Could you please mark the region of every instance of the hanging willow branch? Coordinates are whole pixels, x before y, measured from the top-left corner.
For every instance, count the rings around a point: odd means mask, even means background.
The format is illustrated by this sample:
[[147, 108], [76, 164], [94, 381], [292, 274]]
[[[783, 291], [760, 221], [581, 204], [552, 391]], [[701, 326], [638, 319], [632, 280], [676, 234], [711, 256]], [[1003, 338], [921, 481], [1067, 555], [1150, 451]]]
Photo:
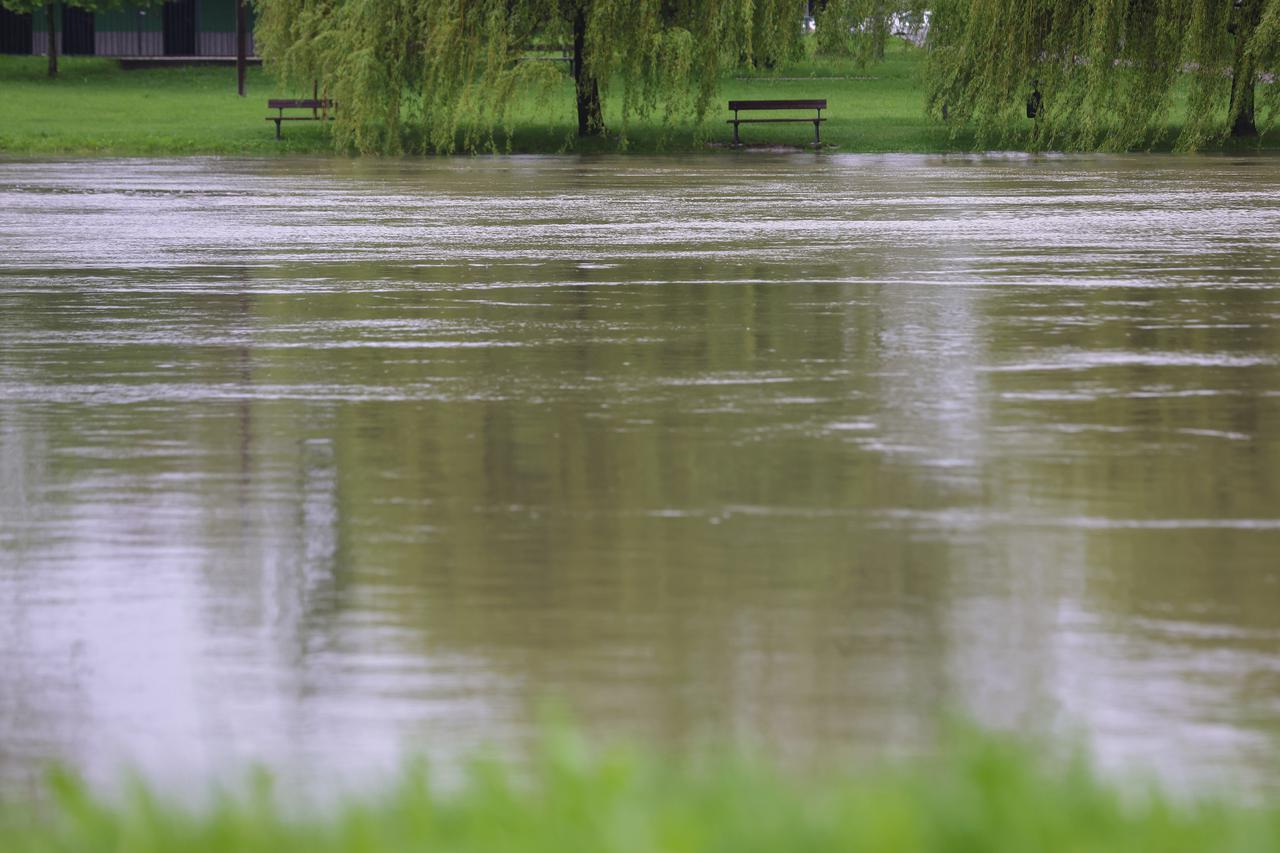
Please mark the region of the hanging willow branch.
[[581, 134], [603, 133], [602, 96], [615, 95], [620, 108], [622, 134], [632, 117], [655, 114], [668, 119], [688, 114], [700, 117], [709, 107], [722, 69], [729, 63], [779, 59], [794, 54], [800, 42], [804, 0], [257, 0], [259, 15], [255, 44], [280, 79], [308, 90], [315, 79], [338, 104], [334, 139], [340, 148], [362, 152], [493, 150], [499, 131], [511, 132], [516, 96], [563, 86], [566, 72], [561, 63], [527, 60], [533, 51], [572, 46]]
[[[936, 0], [933, 13], [927, 76], [929, 110], [936, 116], [976, 130], [979, 145], [1024, 144], [1026, 98], [1035, 84], [1043, 102], [1029, 135], [1032, 147], [1078, 149], [1134, 149], [1157, 144], [1171, 122], [1182, 121], [1177, 147], [1191, 150], [1229, 137], [1257, 134], [1254, 92], [1275, 73], [1280, 42], [1280, 0]], [[1262, 85], [1271, 113], [1263, 128], [1273, 122], [1277, 100], [1274, 85]]]
[[886, 47], [897, 25], [922, 22], [928, 2], [906, 0], [820, 0], [814, 5], [816, 24], [817, 48], [820, 53], [831, 56], [848, 56], [862, 66], [884, 59]]

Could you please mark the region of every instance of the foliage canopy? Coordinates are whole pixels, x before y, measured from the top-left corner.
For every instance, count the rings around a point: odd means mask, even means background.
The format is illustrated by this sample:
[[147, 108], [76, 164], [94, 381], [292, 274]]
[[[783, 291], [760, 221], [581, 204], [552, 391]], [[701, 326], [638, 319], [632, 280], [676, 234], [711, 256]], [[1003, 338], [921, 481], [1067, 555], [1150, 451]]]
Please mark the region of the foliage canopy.
[[256, 45], [280, 79], [309, 89], [315, 79], [339, 105], [334, 129], [338, 146], [366, 153], [495, 149], [497, 130], [510, 128], [510, 106], [521, 87], [552, 86], [564, 80], [565, 66], [556, 60], [566, 54], [576, 83], [580, 135], [603, 133], [602, 93], [614, 94], [621, 107], [622, 134], [634, 115], [702, 114], [709, 106], [722, 67], [736, 62], [769, 62], [790, 55], [798, 48], [805, 5], [804, 0], [260, 0]]
[[1033, 147], [1133, 149], [1158, 142], [1171, 116], [1184, 108], [1186, 119], [1177, 146], [1190, 150], [1234, 136], [1256, 136], [1255, 94], [1257, 90], [1266, 113], [1263, 127], [1273, 124], [1280, 101], [1280, 86], [1258, 84], [1271, 82], [1280, 62], [1280, 0], [935, 0], [929, 39], [928, 98], [930, 113], [976, 129], [980, 144], [1007, 143], [1015, 119], [1033, 90], [1040, 92], [1041, 105], [1031, 137]]
[[816, 27], [815, 32], [818, 51], [824, 54], [851, 57], [860, 65], [864, 66], [874, 61], [883, 60], [888, 41], [898, 26], [910, 24], [918, 26], [924, 19], [924, 6], [929, 4], [905, 0], [816, 0], [813, 6]]
[[0, 0], [0, 6], [20, 14], [33, 12], [42, 8], [51, 9], [63, 6], [69, 6], [89, 11], [100, 11], [110, 9], [119, 8], [125, 5], [134, 5], [149, 6], [159, 4], [163, 0]]

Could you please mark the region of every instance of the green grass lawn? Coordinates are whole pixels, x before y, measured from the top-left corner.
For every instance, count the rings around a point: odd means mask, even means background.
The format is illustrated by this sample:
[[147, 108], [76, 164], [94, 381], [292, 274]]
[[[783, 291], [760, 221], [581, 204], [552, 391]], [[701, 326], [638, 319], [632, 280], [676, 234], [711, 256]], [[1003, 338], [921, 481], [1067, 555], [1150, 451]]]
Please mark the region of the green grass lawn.
[[[931, 152], [954, 149], [946, 128], [927, 120], [921, 73], [922, 51], [905, 46], [891, 50], [884, 62], [865, 68], [835, 60], [810, 60], [746, 79], [731, 77], [722, 84], [723, 99], [783, 99], [824, 98], [828, 101], [827, 121], [822, 128], [823, 142], [838, 146], [842, 152]], [[779, 141], [802, 145], [812, 140], [812, 126], [798, 125], [743, 125], [741, 132], [744, 143]], [[730, 139], [730, 129], [722, 122], [725, 117], [716, 112], [715, 138]]]
[[[166, 154], [268, 155], [331, 152], [327, 129], [314, 122], [286, 122], [283, 141], [276, 142], [265, 104], [268, 97], [303, 97], [311, 93], [284, 91], [260, 69], [250, 69], [247, 98], [237, 97], [233, 67], [199, 67], [121, 71], [112, 59], [63, 56], [60, 79], [48, 80], [44, 57], [0, 56], [0, 152], [22, 155], [65, 154], [161, 155]], [[905, 48], [894, 50], [886, 62], [865, 70], [840, 61], [808, 61], [751, 77], [726, 76], [712, 111], [700, 126], [689, 120], [669, 128], [656, 121], [634, 120], [627, 131], [627, 149], [637, 151], [686, 151], [731, 140], [724, 103], [733, 98], [826, 98], [830, 105], [822, 139], [844, 151], [936, 151], [950, 146], [945, 132], [926, 121], [918, 78], [918, 52]], [[575, 137], [576, 119], [572, 88], [566, 74], [565, 85], [542, 100], [531, 97], [514, 106], [515, 132], [509, 140], [499, 133], [497, 147], [519, 153], [618, 149], [618, 139], [579, 141]], [[743, 126], [743, 141], [752, 144], [803, 145], [812, 138], [811, 124]], [[606, 121], [614, 132], [621, 126], [621, 116], [606, 103]]]
[[[283, 141], [274, 140], [274, 124], [265, 121], [269, 97], [307, 97], [311, 93], [285, 90], [260, 69], [250, 69], [247, 98], [237, 97], [233, 67], [195, 67], [122, 71], [112, 59], [63, 56], [60, 79], [49, 81], [44, 57], [0, 56], [0, 154], [215, 155], [321, 154], [333, 151], [328, 129], [317, 122], [286, 122]], [[904, 44], [892, 45], [885, 61], [865, 69], [840, 59], [811, 58], [766, 72], [731, 74], [722, 79], [715, 102], [702, 124], [686, 118], [667, 126], [655, 118], [633, 119], [622, 142], [617, 98], [605, 102], [608, 139], [577, 140], [573, 88], [566, 72], [563, 85], [546, 94], [529, 93], [513, 105], [511, 137], [499, 132], [494, 141], [495, 150], [522, 153], [629, 151], [677, 153], [726, 146], [732, 136], [725, 104], [729, 99], [824, 98], [829, 102], [822, 142], [841, 152], [939, 152], [970, 149], [972, 133], [953, 138], [948, 128], [925, 118], [921, 51]], [[805, 146], [812, 138], [811, 124], [744, 124], [741, 139], [749, 145]], [[1179, 129], [1171, 125], [1161, 148], [1169, 149]], [[1232, 144], [1231, 150], [1257, 150], [1258, 141]], [[1260, 147], [1280, 148], [1280, 137], [1273, 133]], [[1017, 140], [1022, 122], [1009, 137]]]
[[0, 152], [15, 154], [114, 154], [123, 155], [312, 153], [332, 150], [325, 131], [316, 123], [292, 123], [279, 144], [274, 138], [274, 124], [264, 121], [266, 99], [276, 92], [275, 84], [258, 69], [249, 69], [247, 98], [237, 97], [234, 67], [194, 67], [121, 71], [116, 62], [107, 58], [61, 57], [59, 79], [48, 80], [44, 57], [0, 56]]
[[[285, 90], [259, 68], [250, 69], [247, 98], [236, 96], [236, 72], [230, 67], [206, 67], [121, 70], [114, 60], [64, 55], [60, 79], [49, 81], [43, 56], [0, 56], [0, 155], [72, 154], [133, 155], [253, 155], [328, 154], [334, 150], [328, 128], [317, 122], [288, 122], [281, 142], [275, 140], [274, 124], [266, 121], [268, 97], [306, 97], [311, 93]], [[726, 102], [732, 99], [828, 99], [828, 108], [821, 138], [833, 150], [849, 152], [931, 152], [967, 150], [973, 145], [972, 133], [953, 138], [949, 128], [925, 118], [921, 50], [894, 44], [883, 62], [864, 69], [847, 60], [810, 58], [765, 72], [732, 74], [722, 79], [717, 98], [703, 123], [686, 118], [667, 125], [656, 118], [632, 119], [621, 141], [622, 118], [615, 99], [604, 101], [609, 137], [578, 140], [571, 79], [550, 92], [528, 94], [512, 106], [512, 136], [497, 132], [494, 150], [525, 154], [577, 151], [685, 152], [726, 146], [732, 137]], [[813, 124], [745, 124], [741, 140], [753, 146], [804, 146], [813, 139]], [[1179, 129], [1171, 125], [1161, 149], [1169, 148]], [[1233, 150], [1259, 149], [1256, 141], [1231, 144]], [[1273, 133], [1261, 146], [1274, 150], [1280, 143]]]
[[259, 779], [194, 811], [142, 785], [105, 800], [68, 777], [54, 778], [50, 802], [37, 809], [0, 806], [0, 847], [8, 853], [212, 853], [224, 851], [371, 853], [406, 851], [569, 853], [725, 853], [842, 851], [984, 853], [1047, 851], [1184, 853], [1280, 851], [1280, 808], [1232, 803], [1176, 801], [1152, 789], [1124, 791], [1101, 780], [1080, 758], [1046, 758], [1043, 750], [1005, 738], [969, 733], [952, 738], [941, 759], [875, 772], [786, 773], [767, 763], [736, 758], [661, 761], [632, 750], [595, 754], [569, 734], [551, 737], [543, 757], [518, 774], [500, 763], [476, 764], [461, 782], [442, 789], [416, 771], [382, 792], [318, 809], [298, 809], [297, 798]]

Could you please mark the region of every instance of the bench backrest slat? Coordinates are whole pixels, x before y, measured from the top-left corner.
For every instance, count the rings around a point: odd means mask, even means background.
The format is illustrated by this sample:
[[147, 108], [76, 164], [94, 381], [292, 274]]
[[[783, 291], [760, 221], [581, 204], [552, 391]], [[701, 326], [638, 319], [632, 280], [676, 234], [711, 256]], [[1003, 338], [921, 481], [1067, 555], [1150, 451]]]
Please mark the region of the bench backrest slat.
[[728, 109], [736, 111], [743, 110], [773, 110], [796, 109], [827, 109], [827, 102], [824, 98], [819, 100], [737, 100], [728, 102]]
[[305, 99], [270, 99], [268, 102], [268, 109], [295, 108], [302, 108], [321, 109], [333, 106], [332, 102], [327, 100]]

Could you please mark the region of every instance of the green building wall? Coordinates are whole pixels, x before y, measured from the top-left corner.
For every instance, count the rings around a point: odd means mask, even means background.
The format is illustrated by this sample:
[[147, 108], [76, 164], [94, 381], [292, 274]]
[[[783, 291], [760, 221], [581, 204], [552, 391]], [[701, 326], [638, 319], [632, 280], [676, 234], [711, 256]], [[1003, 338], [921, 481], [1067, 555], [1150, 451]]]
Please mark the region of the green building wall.
[[[164, 21], [165, 16], [161, 6], [126, 5], [120, 8], [97, 12], [94, 16], [94, 53], [101, 56], [141, 57], [165, 55]], [[195, 56], [210, 57], [228, 57], [235, 56], [236, 0], [195, 0]], [[32, 52], [38, 54], [46, 53], [47, 29], [45, 11], [41, 9], [32, 14]], [[248, 32], [247, 49], [250, 55], [255, 55], [252, 34], [255, 15], [251, 4], [245, 3]], [[55, 15], [55, 31], [61, 53], [61, 21]]]

